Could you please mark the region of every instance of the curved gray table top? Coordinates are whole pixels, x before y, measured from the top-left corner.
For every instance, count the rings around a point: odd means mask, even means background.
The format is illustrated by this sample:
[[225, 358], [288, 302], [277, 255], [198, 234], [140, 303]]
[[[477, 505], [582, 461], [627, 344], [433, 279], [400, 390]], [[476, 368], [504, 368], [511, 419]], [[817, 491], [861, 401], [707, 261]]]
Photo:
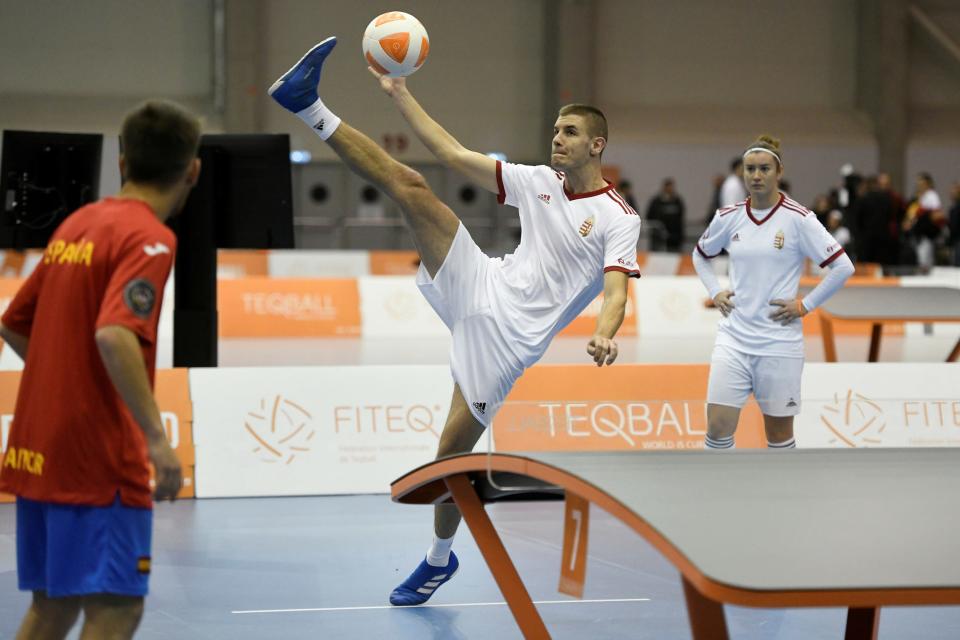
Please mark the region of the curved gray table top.
[[[821, 306], [825, 311], [839, 318], [848, 319], [860, 319], [881, 321], [886, 318], [895, 319], [906, 317], [917, 318], [919, 322], [924, 318], [938, 319], [947, 318], [956, 318], [960, 321], [960, 289], [950, 287], [848, 286], [839, 291]], [[801, 291], [808, 292], [810, 288], [802, 288]]]
[[664, 535], [708, 577], [728, 585], [757, 590], [815, 590], [943, 588], [960, 588], [960, 449], [913, 449], [833, 450], [686, 452], [519, 454], [561, 468], [593, 484], [626, 505]]

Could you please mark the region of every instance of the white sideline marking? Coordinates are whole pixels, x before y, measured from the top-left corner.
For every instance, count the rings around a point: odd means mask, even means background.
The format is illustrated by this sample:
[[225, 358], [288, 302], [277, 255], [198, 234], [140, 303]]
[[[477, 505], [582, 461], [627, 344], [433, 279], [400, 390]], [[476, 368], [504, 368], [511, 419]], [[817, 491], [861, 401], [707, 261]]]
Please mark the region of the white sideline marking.
[[[433, 604], [414, 605], [402, 607], [390, 605], [344, 607], [310, 608], [262, 610], [239, 610], [231, 611], [232, 614], [257, 614], [280, 613], [315, 612], [353, 611], [370, 610], [432, 608], [468, 607], [487, 606], [506, 606], [506, 602], [482, 602], [480, 603]], [[569, 604], [606, 603], [648, 602], [651, 598], [620, 598], [618, 599], [555, 600], [533, 601], [535, 605]]]

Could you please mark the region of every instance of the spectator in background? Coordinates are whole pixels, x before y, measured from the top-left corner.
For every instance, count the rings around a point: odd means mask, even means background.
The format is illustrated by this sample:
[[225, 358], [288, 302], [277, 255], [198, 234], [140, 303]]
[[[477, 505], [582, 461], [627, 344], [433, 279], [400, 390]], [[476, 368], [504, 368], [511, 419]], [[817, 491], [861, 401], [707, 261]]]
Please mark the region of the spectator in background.
[[743, 181], [743, 163], [742, 158], [738, 157], [731, 162], [730, 169], [730, 173], [723, 182], [720, 194], [720, 202], [718, 208], [725, 208], [746, 200], [747, 194]]
[[952, 249], [952, 262], [954, 266], [960, 266], [960, 181], [953, 183], [951, 191], [952, 205], [949, 214], [950, 241]]
[[815, 199], [811, 210], [814, 212], [818, 220], [824, 227], [828, 227], [828, 217], [831, 210], [830, 200], [825, 194], [818, 194]]
[[897, 215], [897, 223], [901, 221], [905, 209], [903, 196], [893, 188], [892, 182], [888, 173], [882, 172], [877, 175], [877, 186], [882, 191], [891, 199], [894, 209]]
[[635, 198], [632, 192], [632, 185], [628, 180], [623, 180], [618, 183], [617, 190], [619, 193], [626, 201], [629, 206], [635, 211], [639, 211]]
[[890, 192], [881, 187], [879, 177], [870, 176], [864, 182], [863, 195], [855, 202], [848, 219], [848, 225], [853, 228], [857, 246], [857, 257], [859, 261], [889, 265], [897, 264], [899, 260], [899, 236], [898, 211]]
[[849, 212], [858, 197], [859, 190], [862, 179], [861, 175], [857, 173], [852, 164], [848, 163], [841, 166], [842, 185], [838, 193], [839, 206], [846, 212]]
[[665, 178], [662, 183], [661, 189], [649, 202], [646, 213], [647, 220], [653, 223], [652, 228], [662, 225], [666, 235], [657, 246], [657, 250], [665, 248], [668, 252], [679, 252], [682, 246], [684, 230], [685, 206], [683, 200], [676, 192], [674, 179], [670, 178]]
[[929, 173], [923, 172], [917, 175], [915, 198], [908, 207], [903, 223], [903, 230], [909, 234], [916, 252], [917, 264], [922, 268], [928, 271], [935, 263], [935, 242], [942, 236], [947, 220], [942, 208], [941, 200], [934, 188], [933, 178]]
[[721, 208], [721, 192], [725, 177], [721, 174], [717, 174], [712, 177], [711, 183], [712, 187], [711, 196], [705, 218], [705, 225], [708, 227], [717, 210]]
[[841, 211], [836, 209], [829, 212], [827, 229], [841, 247], [845, 249], [851, 244], [852, 238], [850, 230], [843, 224], [843, 215]]

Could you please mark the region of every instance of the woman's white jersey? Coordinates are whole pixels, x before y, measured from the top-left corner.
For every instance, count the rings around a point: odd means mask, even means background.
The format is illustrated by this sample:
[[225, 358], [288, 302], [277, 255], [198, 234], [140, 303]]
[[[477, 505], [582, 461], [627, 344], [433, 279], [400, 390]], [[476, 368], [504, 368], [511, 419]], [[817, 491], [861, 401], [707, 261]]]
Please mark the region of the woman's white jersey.
[[749, 199], [718, 211], [697, 244], [696, 250], [705, 258], [714, 258], [725, 249], [729, 255], [730, 290], [734, 292], [732, 313], [720, 321], [716, 343], [753, 355], [766, 356], [803, 357], [802, 321], [798, 318], [784, 326], [768, 317], [777, 308], [769, 304], [774, 299], [790, 300], [797, 297], [805, 257], [824, 268], [843, 254], [844, 250], [810, 211], [782, 193], [775, 207], [765, 211], [752, 210]]

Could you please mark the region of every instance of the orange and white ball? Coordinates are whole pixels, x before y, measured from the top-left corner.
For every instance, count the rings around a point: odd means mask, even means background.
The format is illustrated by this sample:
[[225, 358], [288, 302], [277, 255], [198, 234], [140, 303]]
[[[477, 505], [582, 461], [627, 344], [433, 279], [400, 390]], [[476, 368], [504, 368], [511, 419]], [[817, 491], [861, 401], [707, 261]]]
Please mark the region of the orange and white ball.
[[422, 66], [429, 52], [429, 38], [423, 25], [413, 16], [405, 12], [393, 11], [378, 16], [371, 21], [364, 33], [362, 46], [364, 55], [368, 64], [379, 73], [392, 77], [409, 76]]

